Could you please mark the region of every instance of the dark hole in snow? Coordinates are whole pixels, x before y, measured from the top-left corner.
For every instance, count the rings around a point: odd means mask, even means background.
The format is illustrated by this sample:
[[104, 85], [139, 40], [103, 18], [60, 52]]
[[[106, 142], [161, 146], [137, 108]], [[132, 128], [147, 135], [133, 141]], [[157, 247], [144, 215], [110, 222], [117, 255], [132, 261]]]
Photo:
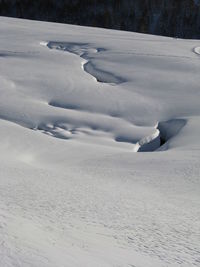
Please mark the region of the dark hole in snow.
[[164, 145], [166, 142], [166, 140], [164, 138], [160, 137], [160, 146]]
[[160, 122], [158, 125], [157, 129], [159, 130], [160, 134], [160, 150], [165, 150], [167, 149], [167, 145], [168, 141], [177, 135], [186, 124], [186, 120], [184, 119], [174, 119], [164, 122]]

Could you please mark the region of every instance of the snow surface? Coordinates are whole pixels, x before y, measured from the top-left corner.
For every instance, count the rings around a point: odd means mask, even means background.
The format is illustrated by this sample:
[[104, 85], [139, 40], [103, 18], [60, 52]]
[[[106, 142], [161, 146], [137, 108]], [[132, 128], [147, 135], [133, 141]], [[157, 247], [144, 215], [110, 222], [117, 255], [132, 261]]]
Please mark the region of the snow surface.
[[175, 39], [125, 32], [5, 18], [0, 17], [0, 216], [0, 266], [5, 267], [15, 266], [20, 267], [134, 267], [200, 266], [200, 90], [200, 41]]

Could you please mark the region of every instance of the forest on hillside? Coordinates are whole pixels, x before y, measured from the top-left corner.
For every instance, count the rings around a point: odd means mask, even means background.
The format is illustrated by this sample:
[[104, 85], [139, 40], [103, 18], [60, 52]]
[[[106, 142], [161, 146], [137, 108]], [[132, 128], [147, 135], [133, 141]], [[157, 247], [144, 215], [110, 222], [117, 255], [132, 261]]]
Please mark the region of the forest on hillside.
[[31, 19], [57, 22], [73, 24], [99, 27], [116, 29], [163, 35], [186, 38], [200, 38], [200, 0], [144, 0], [89, 0], [38, 0], [34, 1], [26, 0], [0, 0], [0, 15]]

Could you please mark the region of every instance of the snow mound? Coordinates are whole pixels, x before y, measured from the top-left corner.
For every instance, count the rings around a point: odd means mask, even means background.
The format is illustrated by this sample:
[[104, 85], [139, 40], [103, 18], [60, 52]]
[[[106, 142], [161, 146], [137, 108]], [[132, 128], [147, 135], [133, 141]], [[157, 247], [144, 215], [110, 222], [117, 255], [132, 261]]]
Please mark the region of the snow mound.
[[200, 55], [200, 47], [195, 47], [194, 50], [195, 53], [199, 55]]

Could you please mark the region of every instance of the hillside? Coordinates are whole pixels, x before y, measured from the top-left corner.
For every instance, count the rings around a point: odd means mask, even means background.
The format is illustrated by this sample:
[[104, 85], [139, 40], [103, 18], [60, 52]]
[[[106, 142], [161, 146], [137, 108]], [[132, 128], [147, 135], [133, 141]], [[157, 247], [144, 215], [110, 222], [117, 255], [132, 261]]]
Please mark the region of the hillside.
[[119, 31], [24, 20], [0, 17], [0, 200], [0, 266], [5, 267], [154, 267], [199, 267], [200, 244], [199, 239], [200, 211], [199, 207], [200, 199], [200, 86], [200, 42], [196, 40], [186, 40]]

